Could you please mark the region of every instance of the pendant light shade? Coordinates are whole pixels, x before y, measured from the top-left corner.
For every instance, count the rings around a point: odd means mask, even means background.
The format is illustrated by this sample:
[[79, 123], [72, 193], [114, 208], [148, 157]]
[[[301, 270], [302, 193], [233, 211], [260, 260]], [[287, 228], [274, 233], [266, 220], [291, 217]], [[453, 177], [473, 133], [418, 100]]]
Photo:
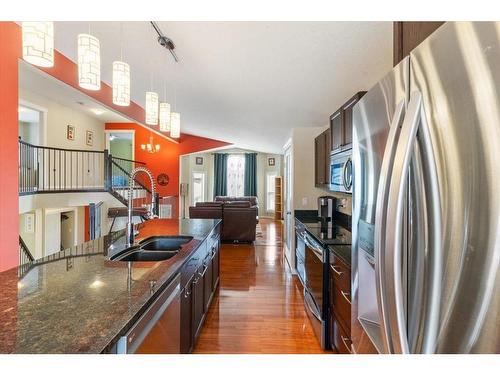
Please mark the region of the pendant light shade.
[[158, 111], [159, 101], [158, 94], [154, 92], [146, 92], [146, 110], [145, 121], [147, 125], [157, 125], [158, 123]]
[[113, 71], [112, 75], [113, 85], [113, 104], [120, 106], [130, 106], [130, 68], [128, 64], [124, 62], [120, 61], [113, 61]]
[[179, 138], [180, 136], [180, 113], [176, 112], [171, 112], [171, 122], [170, 137], [173, 138]]
[[163, 102], [159, 104], [159, 120], [160, 130], [162, 131], [169, 132], [171, 128], [170, 124], [171, 112], [171, 107], [169, 103]]
[[101, 81], [100, 76], [100, 43], [98, 39], [91, 35], [87, 34], [78, 34], [78, 66], [79, 86], [85, 89], [94, 91], [99, 90]]
[[54, 64], [54, 26], [53, 22], [22, 22], [22, 41], [23, 59], [31, 64], [42, 67], [52, 67]]

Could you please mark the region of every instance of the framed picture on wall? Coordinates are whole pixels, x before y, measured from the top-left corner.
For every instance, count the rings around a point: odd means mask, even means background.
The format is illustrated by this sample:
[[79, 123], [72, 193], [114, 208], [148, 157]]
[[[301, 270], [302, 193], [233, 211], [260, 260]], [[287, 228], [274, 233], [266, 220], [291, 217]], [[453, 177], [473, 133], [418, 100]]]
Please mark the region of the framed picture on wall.
[[74, 140], [75, 138], [75, 127], [72, 125], [67, 125], [67, 139], [70, 140]]
[[86, 143], [88, 146], [92, 146], [93, 144], [93, 133], [94, 132], [86, 130]]
[[268, 158], [268, 166], [275, 166], [275, 158]]
[[196, 157], [196, 165], [203, 165], [203, 157]]

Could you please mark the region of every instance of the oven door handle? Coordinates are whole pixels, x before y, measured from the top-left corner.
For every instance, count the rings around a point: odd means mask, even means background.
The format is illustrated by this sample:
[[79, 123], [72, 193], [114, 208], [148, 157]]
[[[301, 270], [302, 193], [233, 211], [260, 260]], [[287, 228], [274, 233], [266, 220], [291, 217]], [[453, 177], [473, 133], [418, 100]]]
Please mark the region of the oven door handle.
[[323, 248], [319, 246], [311, 240], [307, 234], [305, 234], [304, 239], [305, 245], [306, 243], [307, 248], [311, 249], [314, 254], [323, 262]]
[[[348, 191], [351, 189], [352, 185], [352, 161], [350, 157], [346, 160], [346, 161], [343, 166], [342, 175], [342, 179], [343, 185], [345, 190]], [[348, 167], [351, 168], [351, 175], [349, 176], [345, 175], [347, 174]]]
[[320, 321], [322, 321], [322, 319], [318, 308], [313, 298], [310, 293], [306, 288], [305, 290], [304, 297], [305, 303], [310, 312], [314, 315], [314, 317]]

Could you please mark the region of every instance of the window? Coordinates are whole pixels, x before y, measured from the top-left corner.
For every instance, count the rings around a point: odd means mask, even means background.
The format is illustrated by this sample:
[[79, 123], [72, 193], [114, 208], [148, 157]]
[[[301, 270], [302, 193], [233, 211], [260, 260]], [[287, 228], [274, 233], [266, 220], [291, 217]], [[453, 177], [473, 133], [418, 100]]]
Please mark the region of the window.
[[228, 156], [227, 165], [227, 192], [228, 196], [244, 196], [244, 181], [245, 163], [245, 159], [244, 155], [232, 154]]
[[274, 212], [275, 210], [275, 177], [277, 177], [277, 173], [275, 172], [268, 172], [266, 176], [266, 211], [269, 212]]
[[205, 200], [205, 173], [201, 172], [193, 172], [192, 176], [193, 184], [192, 182], [193, 190], [193, 205], [194, 205], [198, 202], [204, 202]]

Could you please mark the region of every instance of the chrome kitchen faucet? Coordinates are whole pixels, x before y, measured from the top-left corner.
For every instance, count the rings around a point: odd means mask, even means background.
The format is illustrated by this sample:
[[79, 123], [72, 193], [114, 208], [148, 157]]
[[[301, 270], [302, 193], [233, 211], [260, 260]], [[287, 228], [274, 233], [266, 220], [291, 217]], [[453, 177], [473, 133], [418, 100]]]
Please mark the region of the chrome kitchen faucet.
[[143, 167], [137, 167], [132, 170], [130, 174], [128, 192], [128, 217], [126, 229], [127, 246], [131, 246], [134, 242], [134, 237], [136, 233], [134, 233], [134, 227], [132, 218], [133, 204], [133, 195], [135, 184], [135, 178], [138, 173], [142, 172], [146, 174], [149, 178], [151, 185], [151, 203], [148, 209], [148, 219], [151, 219], [155, 217], [154, 211], [155, 203], [155, 186], [154, 179], [152, 174], [147, 168]]

